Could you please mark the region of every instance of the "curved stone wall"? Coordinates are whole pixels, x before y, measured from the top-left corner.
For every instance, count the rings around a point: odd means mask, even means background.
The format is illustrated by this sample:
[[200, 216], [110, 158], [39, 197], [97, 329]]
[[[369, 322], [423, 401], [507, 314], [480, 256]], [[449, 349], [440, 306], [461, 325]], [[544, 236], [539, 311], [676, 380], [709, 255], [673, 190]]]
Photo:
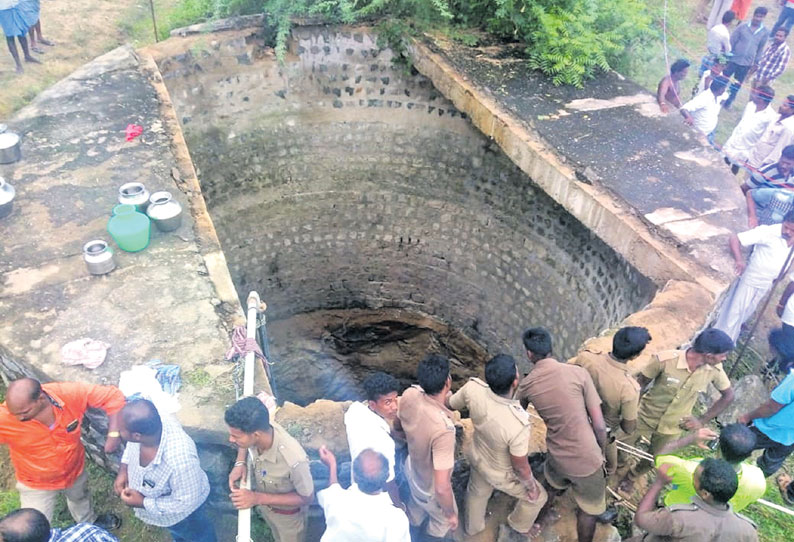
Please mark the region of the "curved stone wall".
[[397, 307], [431, 315], [461, 330], [491, 352], [505, 351], [520, 355], [520, 330], [530, 325], [545, 325], [555, 334], [558, 355], [572, 355], [584, 339], [616, 323], [648, 302], [656, 288], [630, 265], [545, 194], [421, 76], [394, 69], [390, 51], [379, 49], [373, 37], [360, 30], [303, 27], [296, 30], [287, 63], [280, 66], [254, 36], [239, 32], [209, 42], [196, 36], [187, 52], [161, 56], [158, 63], [181, 122], [217, 232], [240, 296], [255, 288], [268, 303], [271, 320], [320, 309]]

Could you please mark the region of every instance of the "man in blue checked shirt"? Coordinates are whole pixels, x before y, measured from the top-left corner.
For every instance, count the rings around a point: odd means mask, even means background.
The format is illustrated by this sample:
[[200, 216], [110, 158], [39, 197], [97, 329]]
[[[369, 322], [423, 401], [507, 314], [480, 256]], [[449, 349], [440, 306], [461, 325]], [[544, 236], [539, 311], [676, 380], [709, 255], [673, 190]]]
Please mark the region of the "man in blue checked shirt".
[[65, 529], [52, 529], [45, 515], [37, 510], [29, 508], [24, 508], [12, 512], [0, 520], [0, 539], [6, 542], [118, 542], [117, 538], [106, 531], [92, 524], [80, 523]]
[[121, 411], [120, 434], [127, 443], [122, 458], [118, 475], [114, 483], [114, 489], [124, 503], [133, 508], [136, 516], [147, 524], [167, 528], [175, 542], [216, 542], [215, 531], [206, 511], [205, 503], [210, 491], [207, 475], [200, 466], [195, 444], [174, 419], [160, 416], [152, 403], [144, 399], [128, 402]]

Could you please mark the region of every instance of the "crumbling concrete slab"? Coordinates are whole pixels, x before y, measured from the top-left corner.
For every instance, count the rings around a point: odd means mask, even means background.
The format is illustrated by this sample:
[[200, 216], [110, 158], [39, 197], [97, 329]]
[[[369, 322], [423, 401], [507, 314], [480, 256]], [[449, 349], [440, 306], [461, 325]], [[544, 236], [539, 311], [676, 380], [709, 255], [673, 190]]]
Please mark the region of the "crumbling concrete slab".
[[[115, 384], [124, 369], [154, 359], [182, 366], [183, 383], [178, 416], [199, 441], [225, 443], [224, 406], [236, 398], [231, 373], [233, 365], [223, 360], [231, 328], [242, 321], [242, 311], [201, 196], [189, 156], [174, 117], [163, 113], [164, 95], [158, 90], [159, 76], [130, 47], [121, 47], [91, 62], [45, 92], [8, 122], [11, 128], [22, 135], [23, 161], [0, 168], [0, 172], [18, 191], [13, 213], [2, 220], [3, 241], [0, 245], [0, 366], [7, 377], [30, 374], [53, 380], [77, 380]], [[150, 191], [169, 190], [186, 210], [181, 228], [170, 233], [153, 232], [149, 247], [138, 253], [125, 253], [114, 246], [118, 268], [106, 276], [89, 276], [81, 256], [82, 245], [92, 239], [111, 240], [106, 228], [121, 183], [142, 181]], [[86, 336], [111, 344], [105, 364], [94, 370], [63, 366], [59, 350], [66, 343]], [[144, 127], [143, 135], [127, 143], [124, 130], [129, 123]]]

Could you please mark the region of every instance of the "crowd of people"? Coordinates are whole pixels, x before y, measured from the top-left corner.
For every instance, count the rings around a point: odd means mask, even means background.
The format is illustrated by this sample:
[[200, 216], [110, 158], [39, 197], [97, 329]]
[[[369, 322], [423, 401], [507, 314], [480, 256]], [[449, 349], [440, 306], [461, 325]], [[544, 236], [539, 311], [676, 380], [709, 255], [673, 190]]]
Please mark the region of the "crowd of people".
[[44, 38], [42, 34], [40, 16], [40, 0], [0, 0], [0, 28], [5, 36], [9, 51], [14, 61], [16, 73], [23, 73], [24, 69], [16, 43], [18, 41], [23, 53], [22, 60], [29, 63], [41, 63], [31, 53], [43, 54], [44, 50], [39, 45], [54, 46], [53, 42]]
[[[366, 398], [349, 406], [344, 417], [351, 466], [349, 481], [331, 451], [323, 445], [317, 453], [329, 474], [313, 476], [309, 457], [299, 442], [277, 423], [259, 397], [243, 397], [226, 410], [224, 419], [237, 454], [228, 477], [229, 499], [236, 509], [256, 508], [277, 542], [304, 542], [309, 506], [316, 501], [324, 512], [326, 527], [321, 542], [441, 540], [478, 533], [486, 529], [486, 508], [495, 489], [516, 500], [505, 525], [516, 539], [531, 540], [555, 519], [554, 507], [562, 493], [569, 491], [576, 505], [576, 531], [579, 542], [591, 542], [598, 522], [614, 519], [607, 507], [607, 481], [612, 477], [622, 495], [632, 495], [634, 483], [654, 467], [651, 461], [623, 453], [645, 439], [657, 465], [656, 478], [636, 508], [635, 523], [644, 532], [630, 540], [757, 541], [756, 525], [737, 513], [765, 493], [765, 478], [777, 472], [794, 448], [794, 370], [788, 375], [766, 401], [717, 433], [706, 426], [734, 400], [733, 388], [721, 365], [735, 344], [725, 332], [711, 327], [700, 333], [688, 349], [652, 353], [650, 360], [633, 370], [628, 363], [644, 352], [652, 337], [644, 327], [623, 327], [613, 337], [611, 352], [584, 349], [570, 363], [554, 358], [551, 334], [543, 328], [530, 328], [521, 336], [531, 370], [522, 377], [514, 358], [500, 353], [485, 364], [482, 378], [472, 378], [453, 393], [449, 359], [433, 353], [418, 362], [416, 384], [404, 390], [393, 376], [378, 371], [362, 382]], [[22, 508], [0, 519], [0, 538], [5, 542], [112, 542], [121, 520], [113, 514], [96, 515], [88, 486], [81, 430], [87, 408], [104, 409], [109, 419], [105, 452], [124, 447], [113, 488], [119, 499], [145, 523], [167, 529], [176, 542], [216, 542], [216, 532], [207, 510], [210, 481], [201, 467], [195, 443], [171, 416], [159, 413], [153, 402], [140, 398], [127, 400], [118, 388], [76, 382], [43, 384], [28, 377], [11, 382], [0, 408], [0, 442], [9, 446]], [[462, 455], [470, 466], [462, 522], [453, 487], [453, 473]], [[693, 443], [718, 446], [722, 459], [682, 460], [670, 454]], [[539, 418], [546, 426], [546, 458], [538, 465], [530, 461], [532, 426]], [[57, 494], [63, 493], [76, 525], [66, 529], [51, 529]], [[721, 395], [702, 415], [692, 414], [696, 399], [712, 383]], [[470, 418], [473, 434], [465, 447], [458, 428], [461, 416]], [[787, 477], [780, 477], [784, 497], [794, 503], [794, 486]], [[656, 500], [670, 481], [675, 484], [659, 507]], [[764, 450], [755, 465], [745, 462], [754, 450]], [[244, 486], [250, 469], [251, 487]]]

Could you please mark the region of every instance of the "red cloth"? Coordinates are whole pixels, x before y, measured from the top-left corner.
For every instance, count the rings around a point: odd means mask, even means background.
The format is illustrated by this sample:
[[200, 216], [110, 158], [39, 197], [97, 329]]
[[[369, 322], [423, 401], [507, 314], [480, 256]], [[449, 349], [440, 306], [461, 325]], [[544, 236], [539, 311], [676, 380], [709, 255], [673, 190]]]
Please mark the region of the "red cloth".
[[143, 127], [133, 124], [129, 124], [126, 128], [126, 142], [130, 142], [137, 137], [141, 135], [143, 131]]
[[752, 0], [734, 0], [731, 7], [731, 11], [732, 11], [736, 14], [736, 18], [741, 21], [744, 21], [747, 16]]
[[[79, 382], [43, 383], [42, 388], [61, 407], [53, 406], [56, 420], [52, 430], [37, 420], [22, 422], [9, 413], [4, 401], [0, 406], [0, 443], [9, 444], [11, 462], [14, 467], [18, 481], [33, 489], [57, 490], [71, 487], [84, 468], [85, 450], [80, 440], [83, 417], [87, 409], [92, 407], [102, 409], [109, 415], [115, 414], [125, 405], [125, 397], [116, 386], [102, 386]], [[78, 425], [71, 431], [67, 431], [67, 426], [76, 420]]]

